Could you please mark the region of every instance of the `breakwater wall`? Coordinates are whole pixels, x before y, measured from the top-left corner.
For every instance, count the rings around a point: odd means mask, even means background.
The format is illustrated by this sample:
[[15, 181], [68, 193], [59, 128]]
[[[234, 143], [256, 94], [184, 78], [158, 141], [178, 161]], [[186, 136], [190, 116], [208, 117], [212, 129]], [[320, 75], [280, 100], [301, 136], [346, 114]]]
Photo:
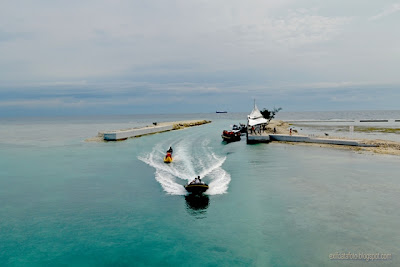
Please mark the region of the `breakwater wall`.
[[314, 138], [306, 136], [298, 135], [274, 134], [266, 134], [262, 135], [247, 135], [247, 143], [264, 143], [273, 141], [284, 142], [292, 142], [315, 143], [323, 144], [340, 145], [351, 146], [366, 147], [375, 147], [375, 145], [366, 144], [358, 140], [339, 139], [325, 138]]
[[160, 133], [168, 131], [181, 129], [189, 127], [202, 125], [204, 124], [211, 123], [211, 121], [205, 120], [193, 120], [189, 121], [164, 122], [160, 123], [153, 123], [153, 125], [137, 128], [133, 128], [120, 130], [106, 131], [98, 133], [98, 138], [105, 141], [118, 141], [125, 140], [129, 138], [138, 137], [151, 134]]
[[169, 131], [173, 129], [173, 125], [167, 125], [165, 126], [159, 126], [149, 127], [134, 129], [124, 130], [120, 130], [109, 132], [104, 132], [103, 135], [103, 139], [106, 141], [112, 141], [125, 140], [132, 137], [137, 137], [139, 136]]
[[270, 136], [270, 135], [252, 135], [248, 134], [246, 137], [246, 140], [248, 144], [259, 143], [267, 143], [271, 141]]
[[360, 146], [364, 147], [372, 145], [369, 145], [365, 144], [358, 140], [337, 139], [325, 138], [312, 138], [307, 136], [291, 135], [269, 135], [271, 141], [275, 141], [294, 142], [317, 143], [322, 144], [343, 145], [350, 146]]

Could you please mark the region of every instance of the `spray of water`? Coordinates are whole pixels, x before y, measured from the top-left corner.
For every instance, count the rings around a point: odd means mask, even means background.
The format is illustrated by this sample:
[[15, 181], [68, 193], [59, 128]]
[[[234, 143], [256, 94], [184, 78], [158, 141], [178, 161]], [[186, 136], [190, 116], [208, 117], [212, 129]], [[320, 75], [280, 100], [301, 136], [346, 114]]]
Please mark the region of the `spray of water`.
[[[176, 141], [166, 140], [154, 145], [151, 152], [139, 157], [140, 160], [155, 168], [155, 178], [160, 184], [165, 192], [174, 195], [184, 195], [187, 193], [183, 185], [192, 180], [199, 175], [204, 182], [208, 183], [210, 188], [206, 192], [206, 194], [213, 195], [226, 193], [231, 179], [230, 175], [222, 167], [226, 157], [219, 156], [214, 153], [209, 145], [209, 140], [200, 138], [192, 135]], [[169, 164], [164, 164], [163, 159], [165, 152], [170, 145], [174, 148], [173, 157], [173, 162]]]

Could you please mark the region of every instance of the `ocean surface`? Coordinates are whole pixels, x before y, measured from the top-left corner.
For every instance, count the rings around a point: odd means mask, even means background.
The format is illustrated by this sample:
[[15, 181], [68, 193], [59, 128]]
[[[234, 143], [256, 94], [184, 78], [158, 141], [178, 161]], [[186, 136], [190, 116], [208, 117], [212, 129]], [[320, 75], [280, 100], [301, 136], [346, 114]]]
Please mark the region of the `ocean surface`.
[[[247, 114], [219, 114], [141, 115], [81, 117], [25, 118], [0, 118], [0, 262], [0, 266], [363, 266], [400, 266], [400, 157], [361, 153], [348, 150], [276, 143], [247, 145], [245, 140], [228, 144], [223, 143], [220, 134], [234, 124], [245, 123]], [[359, 134], [336, 130], [351, 125], [347, 120], [378, 119], [390, 119], [388, 123], [368, 123], [373, 127], [387, 127], [400, 128], [400, 111], [346, 111], [340, 112], [326, 112], [278, 113], [277, 118], [290, 121], [296, 129], [306, 134], [357, 135], [398, 141], [398, 134], [368, 133]], [[212, 123], [195, 127], [116, 142], [84, 142], [99, 131], [128, 128], [146, 125], [156, 122], [187, 119], [210, 119]], [[198, 175], [211, 186], [207, 194], [200, 198], [188, 196], [182, 186]], [[390, 260], [331, 260], [330, 255], [336, 253], [391, 254]], [[174, 148], [174, 162], [168, 165], [163, 163], [163, 155], [170, 145]]]

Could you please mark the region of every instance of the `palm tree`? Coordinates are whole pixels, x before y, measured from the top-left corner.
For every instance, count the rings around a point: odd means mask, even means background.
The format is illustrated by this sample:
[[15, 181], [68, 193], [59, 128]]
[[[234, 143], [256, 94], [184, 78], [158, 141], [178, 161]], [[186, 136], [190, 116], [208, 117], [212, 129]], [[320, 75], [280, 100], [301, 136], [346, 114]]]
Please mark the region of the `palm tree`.
[[273, 107], [275, 108], [271, 111], [268, 110], [264, 108], [262, 111], [260, 111], [264, 118], [268, 120], [268, 124], [275, 116], [277, 112], [278, 113], [281, 110], [283, 109], [281, 107], [277, 108]]

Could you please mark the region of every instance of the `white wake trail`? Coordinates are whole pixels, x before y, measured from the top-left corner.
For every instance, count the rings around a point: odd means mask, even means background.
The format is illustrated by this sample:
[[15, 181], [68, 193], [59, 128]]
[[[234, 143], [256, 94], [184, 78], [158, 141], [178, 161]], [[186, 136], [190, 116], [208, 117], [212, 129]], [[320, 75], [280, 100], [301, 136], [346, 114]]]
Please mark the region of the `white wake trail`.
[[209, 184], [209, 188], [206, 192], [206, 194], [211, 195], [223, 194], [226, 193], [231, 179], [230, 175], [224, 170], [222, 168], [218, 168], [211, 174], [213, 178], [211, 182]]
[[176, 142], [168, 143], [173, 145], [174, 152], [173, 155], [173, 162], [169, 164], [164, 164], [163, 159], [164, 155], [167, 148], [168, 140], [156, 144], [153, 148], [151, 152], [146, 155], [137, 157], [142, 161], [155, 168], [155, 178], [160, 184], [165, 192], [172, 195], [183, 195], [188, 194], [184, 188], [183, 185], [192, 180], [199, 174], [204, 182], [208, 183], [210, 188], [206, 192], [207, 195], [213, 195], [226, 193], [231, 179], [230, 175], [222, 167], [227, 157], [217, 156], [209, 145], [210, 141], [208, 139], [202, 140], [198, 140], [193, 136], [188, 136]]

